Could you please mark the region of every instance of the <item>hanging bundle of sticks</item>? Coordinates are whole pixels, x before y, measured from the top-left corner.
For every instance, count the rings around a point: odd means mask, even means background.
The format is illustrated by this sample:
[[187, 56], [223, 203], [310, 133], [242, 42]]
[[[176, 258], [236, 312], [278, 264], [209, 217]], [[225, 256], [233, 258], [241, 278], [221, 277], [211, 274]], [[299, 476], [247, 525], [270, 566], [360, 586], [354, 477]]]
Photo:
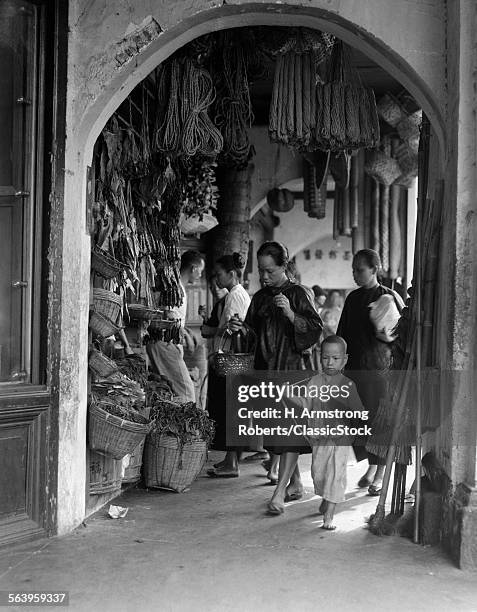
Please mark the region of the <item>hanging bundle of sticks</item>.
[[351, 149], [375, 147], [379, 142], [380, 134], [379, 121], [373, 89], [363, 87], [358, 71], [352, 65], [349, 47], [340, 41], [335, 44], [329, 60], [327, 74], [325, 83], [318, 83], [316, 87], [316, 105], [317, 113], [314, 140], [317, 148], [335, 151]]
[[274, 80], [269, 116], [269, 133], [272, 141], [285, 143], [292, 148], [311, 151], [317, 148], [314, 137], [317, 113], [316, 100], [317, 65], [325, 59], [334, 41], [320, 33], [315, 34], [324, 38], [317, 39], [310, 39], [306, 32], [301, 29], [296, 29], [286, 45], [280, 49], [276, 61]]

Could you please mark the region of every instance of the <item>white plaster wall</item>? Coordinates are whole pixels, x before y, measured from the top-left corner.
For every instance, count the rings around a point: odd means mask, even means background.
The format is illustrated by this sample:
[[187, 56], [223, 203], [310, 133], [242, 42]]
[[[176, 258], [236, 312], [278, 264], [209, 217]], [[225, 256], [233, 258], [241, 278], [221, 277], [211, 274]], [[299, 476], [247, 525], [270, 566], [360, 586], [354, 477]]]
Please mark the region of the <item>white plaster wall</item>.
[[[280, 224], [275, 231], [275, 239], [286, 245], [289, 251], [290, 257], [295, 256], [297, 268], [301, 276], [301, 282], [308, 287], [317, 284], [325, 288], [355, 288], [351, 272], [351, 262], [343, 259], [344, 253], [352, 250], [351, 238], [346, 236], [339, 236], [337, 240], [333, 240], [333, 200], [327, 199], [326, 214], [324, 219], [309, 218], [303, 209], [303, 201], [297, 200], [293, 209], [287, 213], [276, 213], [280, 218]], [[318, 248], [323, 251], [323, 259], [315, 259], [315, 252]], [[310, 250], [311, 257], [310, 261], [305, 259], [304, 250]], [[333, 250], [337, 253], [336, 259], [330, 259], [328, 253]], [[333, 189], [333, 183], [330, 179], [329, 189]]]

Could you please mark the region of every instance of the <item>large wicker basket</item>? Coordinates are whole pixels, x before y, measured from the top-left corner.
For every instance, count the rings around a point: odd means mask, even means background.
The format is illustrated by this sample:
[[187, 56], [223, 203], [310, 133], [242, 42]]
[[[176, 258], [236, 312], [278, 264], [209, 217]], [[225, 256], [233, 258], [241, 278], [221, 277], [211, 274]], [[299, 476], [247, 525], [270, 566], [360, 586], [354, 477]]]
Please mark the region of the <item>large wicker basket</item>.
[[[126, 454], [131, 454], [134, 450], [145, 438], [151, 427], [149, 423], [140, 424], [125, 420], [117, 416], [110, 414], [101, 408], [100, 402], [93, 401], [89, 408], [89, 416], [88, 439], [90, 448], [99, 451], [109, 454], [115, 459], [122, 459]], [[102, 403], [109, 403], [103, 400]]]
[[164, 435], [159, 432], [153, 432], [146, 437], [143, 470], [146, 487], [166, 489], [181, 493], [190, 487], [201, 471], [207, 457], [207, 443], [201, 439], [188, 443], [181, 448], [179, 442], [175, 437]]
[[115, 323], [118, 319], [121, 309], [123, 300], [122, 297], [113, 292], [99, 288], [93, 288], [93, 298], [94, 310]]

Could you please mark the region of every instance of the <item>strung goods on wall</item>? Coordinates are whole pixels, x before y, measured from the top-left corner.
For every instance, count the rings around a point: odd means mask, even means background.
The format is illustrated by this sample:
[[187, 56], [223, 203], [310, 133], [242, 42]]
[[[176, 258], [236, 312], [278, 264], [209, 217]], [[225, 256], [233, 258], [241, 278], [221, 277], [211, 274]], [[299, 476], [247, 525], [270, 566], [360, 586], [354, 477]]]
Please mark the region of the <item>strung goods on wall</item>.
[[379, 142], [380, 130], [375, 98], [373, 89], [363, 86], [357, 69], [352, 66], [349, 47], [339, 40], [334, 46], [328, 63], [326, 80], [324, 84], [318, 83], [316, 87], [316, 100], [317, 114], [315, 134], [315, 140], [316, 148], [335, 151], [351, 149], [375, 147]]
[[316, 83], [317, 79], [316, 66], [325, 59], [333, 43], [333, 39], [325, 37], [318, 43], [315, 38], [307, 41], [307, 34], [301, 29], [296, 29], [294, 37], [290, 37], [288, 41], [280, 50], [277, 56], [275, 69], [274, 80], [269, 116], [269, 133], [272, 141], [286, 143], [289, 147], [301, 150], [313, 150], [317, 148], [314, 136], [317, 113], [316, 100]]

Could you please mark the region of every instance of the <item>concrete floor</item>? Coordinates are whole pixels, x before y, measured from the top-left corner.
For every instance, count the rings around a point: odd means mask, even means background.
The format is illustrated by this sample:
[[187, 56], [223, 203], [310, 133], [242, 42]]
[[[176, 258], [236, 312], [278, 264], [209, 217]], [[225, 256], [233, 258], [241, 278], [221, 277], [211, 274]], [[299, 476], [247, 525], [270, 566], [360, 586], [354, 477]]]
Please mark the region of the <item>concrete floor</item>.
[[[309, 471], [309, 455], [300, 459], [308, 492], [305, 499], [287, 504], [285, 516], [269, 517], [263, 512], [272, 490], [259, 463], [242, 464], [240, 479], [220, 480], [201, 476], [188, 492], [181, 494], [133, 488], [114, 502], [130, 509], [125, 519], [111, 520], [103, 508], [70, 535], [20, 546], [3, 551], [0, 558], [0, 590], [69, 590], [70, 610], [93, 611], [204, 611], [295, 610], [440, 611], [477, 611], [477, 576], [459, 571], [438, 549], [418, 546], [400, 537], [377, 537], [366, 531], [364, 520], [376, 508], [376, 499], [353, 487], [362, 471], [362, 465], [349, 465], [349, 497], [336, 518], [338, 530], [332, 533], [320, 531], [321, 519], [317, 514], [319, 499], [313, 495]], [[211, 453], [209, 464], [222, 454]]]

